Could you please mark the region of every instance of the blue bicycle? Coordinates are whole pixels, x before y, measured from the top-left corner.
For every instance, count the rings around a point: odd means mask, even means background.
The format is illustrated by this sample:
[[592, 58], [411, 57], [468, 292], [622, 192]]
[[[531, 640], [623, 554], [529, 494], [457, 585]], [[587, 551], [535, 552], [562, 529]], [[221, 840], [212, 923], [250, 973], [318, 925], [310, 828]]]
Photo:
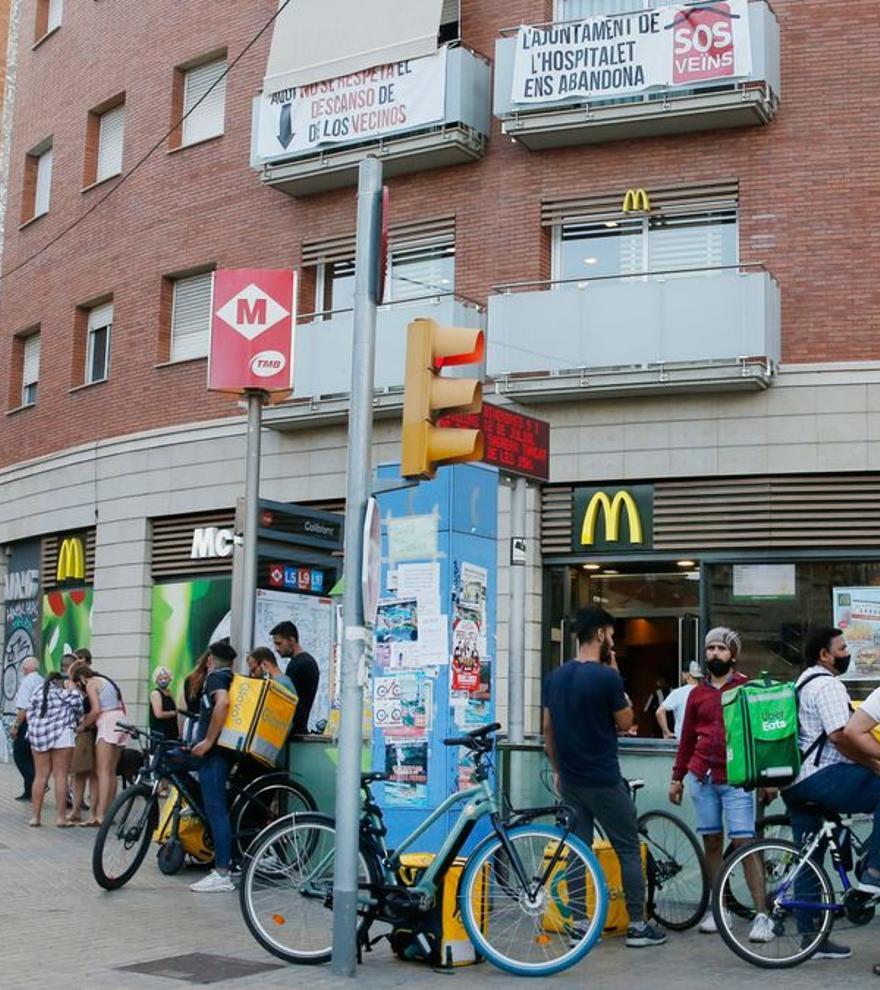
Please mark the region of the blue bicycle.
[[[581, 961], [601, 935], [608, 908], [608, 894], [602, 871], [592, 852], [571, 833], [575, 815], [563, 806], [516, 811], [507, 821], [489, 777], [497, 722], [443, 743], [467, 748], [473, 756], [475, 786], [454, 794], [432, 811], [396, 849], [387, 849], [381, 809], [371, 795], [371, 784], [388, 776], [379, 772], [361, 775], [363, 799], [359, 843], [359, 897], [358, 946], [363, 949], [396, 932], [406, 931], [430, 951], [428, 922], [440, 901], [442, 881], [478, 820], [489, 818], [491, 833], [468, 855], [458, 887], [458, 913], [475, 950], [501, 969], [517, 975], [546, 976], [559, 972]], [[320, 814], [296, 814], [269, 827], [256, 839], [247, 854], [240, 885], [240, 904], [248, 929], [267, 951], [291, 963], [322, 964], [331, 957], [335, 831], [334, 819]], [[432, 825], [458, 804], [462, 809], [436, 856], [414, 877], [405, 875], [401, 858]], [[557, 824], [538, 824], [535, 819], [555, 815]], [[390, 926], [392, 932], [370, 933], [374, 925]]]

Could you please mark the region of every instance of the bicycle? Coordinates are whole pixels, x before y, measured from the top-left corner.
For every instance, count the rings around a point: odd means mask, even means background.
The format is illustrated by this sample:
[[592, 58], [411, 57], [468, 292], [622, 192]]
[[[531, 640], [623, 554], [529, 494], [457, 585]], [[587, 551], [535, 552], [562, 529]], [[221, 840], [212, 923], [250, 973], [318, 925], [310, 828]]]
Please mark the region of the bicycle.
[[[866, 862], [866, 844], [852, 829], [859, 816], [843, 816], [813, 803], [805, 803], [804, 808], [819, 816], [823, 822], [815, 833], [806, 836], [800, 845], [780, 838], [759, 839], [739, 847], [725, 862], [713, 888], [712, 907], [718, 929], [728, 947], [742, 959], [761, 968], [789, 968], [807, 960], [817, 952], [830, 933], [837, 919], [846, 918], [852, 925], [863, 926], [873, 919], [879, 898], [859, 891], [850, 883], [850, 870], [859, 878]], [[741, 912], [729, 909], [732, 902], [742, 904], [750, 900], [746, 875], [746, 861], [755, 856], [765, 886], [767, 912], [773, 927], [773, 939], [767, 942], [749, 942], [748, 933], [755, 910]], [[830, 852], [837, 889], [822, 865], [826, 849]]]
[[[608, 910], [608, 894], [602, 871], [591, 850], [571, 833], [575, 815], [563, 805], [516, 812], [517, 824], [510, 826], [501, 813], [501, 804], [490, 781], [491, 759], [498, 722], [443, 741], [445, 745], [466, 747], [474, 756], [474, 786], [450, 796], [428, 815], [395, 851], [387, 849], [382, 813], [371, 792], [371, 784], [389, 777], [379, 772], [361, 774], [363, 801], [359, 832], [357, 945], [360, 953], [388, 935], [370, 938], [370, 928], [377, 922], [424, 932], [423, 921], [436, 902], [445, 874], [479, 819], [489, 818], [492, 831], [467, 857], [458, 890], [458, 909], [466, 931], [477, 951], [502, 970], [518, 975], [551, 975], [574, 965], [586, 955], [600, 937]], [[318, 965], [331, 959], [333, 898], [335, 823], [329, 815], [307, 814], [279, 821], [260, 835], [246, 856], [240, 886], [240, 906], [249, 931], [267, 951], [287, 962]], [[436, 856], [410, 887], [401, 878], [401, 855], [455, 805], [463, 806]], [[550, 814], [556, 815], [557, 825], [539, 825], [533, 819]]]
[[[153, 732], [145, 732], [130, 724], [119, 722], [118, 726], [138, 742], [144, 761], [132, 785], [120, 793], [110, 807], [96, 835], [92, 861], [94, 879], [103, 889], [114, 890], [128, 882], [141, 866], [159, 820], [162, 783], [169, 783], [176, 791], [170, 834], [159, 848], [158, 867], [166, 875], [176, 873], [183, 865], [186, 854], [179, 838], [181, 817], [185, 813], [196, 815], [209, 839], [210, 833], [198, 783], [190, 773], [169, 759], [169, 751], [183, 744]], [[233, 836], [233, 859], [240, 863], [251, 843], [268, 825], [285, 815], [317, 811], [316, 803], [306, 788], [283, 772], [270, 772], [249, 780], [243, 763], [237, 763], [232, 769], [229, 782], [230, 820]]]
[[[686, 823], [671, 812], [657, 809], [638, 815], [637, 823], [641, 841], [645, 847], [646, 916], [669, 930], [684, 931], [696, 925], [705, 914], [709, 903], [710, 887], [702, 849], [698, 839]], [[637, 805], [637, 794], [645, 785], [644, 780], [627, 780], [634, 806]], [[554, 794], [556, 789], [551, 770], [546, 768], [540, 775], [545, 787]], [[598, 820], [593, 826], [597, 838], [608, 839]]]

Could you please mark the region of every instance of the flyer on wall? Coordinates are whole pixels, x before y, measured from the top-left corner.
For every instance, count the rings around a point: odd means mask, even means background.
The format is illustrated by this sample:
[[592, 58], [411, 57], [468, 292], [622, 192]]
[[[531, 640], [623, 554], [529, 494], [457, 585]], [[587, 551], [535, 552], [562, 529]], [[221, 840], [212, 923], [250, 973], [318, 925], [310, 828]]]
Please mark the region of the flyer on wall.
[[384, 786], [385, 802], [388, 807], [410, 807], [423, 808], [427, 807], [428, 755], [428, 745], [425, 739], [405, 739], [387, 739], [385, 745], [385, 771], [390, 775]]
[[849, 680], [875, 680], [880, 678], [880, 587], [844, 587], [833, 589], [833, 605], [834, 625], [843, 631], [851, 657], [851, 665], [843, 678]]

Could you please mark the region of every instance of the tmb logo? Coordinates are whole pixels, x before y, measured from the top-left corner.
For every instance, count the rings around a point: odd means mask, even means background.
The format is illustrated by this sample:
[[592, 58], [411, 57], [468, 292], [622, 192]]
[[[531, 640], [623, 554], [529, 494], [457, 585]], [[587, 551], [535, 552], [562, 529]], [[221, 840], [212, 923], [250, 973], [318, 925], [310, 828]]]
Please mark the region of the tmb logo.
[[250, 371], [255, 375], [262, 378], [266, 378], [271, 377], [283, 371], [287, 363], [285, 355], [279, 351], [275, 350], [266, 350], [258, 353], [251, 359], [250, 366]]
[[711, 5], [683, 11], [677, 16], [674, 26], [673, 82], [677, 85], [734, 75], [736, 62], [733, 26], [733, 16], [729, 3], [720, 1]]
[[216, 315], [247, 340], [252, 340], [289, 315], [289, 311], [279, 304], [273, 298], [252, 283], [233, 297], [217, 311]]

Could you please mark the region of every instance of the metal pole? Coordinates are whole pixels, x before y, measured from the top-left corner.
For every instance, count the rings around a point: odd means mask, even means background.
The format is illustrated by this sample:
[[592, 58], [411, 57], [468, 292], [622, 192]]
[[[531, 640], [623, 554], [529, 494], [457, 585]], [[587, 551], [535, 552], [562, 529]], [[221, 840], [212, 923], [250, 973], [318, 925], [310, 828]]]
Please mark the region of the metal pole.
[[265, 396], [260, 390], [247, 390], [246, 472], [245, 487], [245, 508], [243, 542], [243, 559], [240, 607], [240, 621], [237, 627], [239, 638], [237, 646], [241, 659], [253, 648], [255, 601], [255, 594], [257, 579], [258, 553], [259, 493], [262, 409]]
[[[511, 564], [510, 571], [509, 632], [508, 647], [508, 738], [512, 744], [520, 744], [524, 742], [525, 633], [526, 619], [525, 564]], [[511, 537], [525, 539], [527, 519], [526, 503], [527, 483], [526, 478], [516, 477], [512, 483], [510, 517]]]
[[371, 477], [371, 447], [376, 321], [376, 281], [381, 210], [382, 166], [377, 159], [366, 157], [359, 165], [353, 328], [352, 378], [348, 435], [347, 487], [344, 544], [343, 644], [340, 677], [340, 711], [339, 758], [336, 785], [336, 826], [332, 968], [337, 975], [355, 976], [357, 948], [356, 941], [358, 882], [358, 847], [364, 675], [366, 637], [361, 586], [363, 530]]

